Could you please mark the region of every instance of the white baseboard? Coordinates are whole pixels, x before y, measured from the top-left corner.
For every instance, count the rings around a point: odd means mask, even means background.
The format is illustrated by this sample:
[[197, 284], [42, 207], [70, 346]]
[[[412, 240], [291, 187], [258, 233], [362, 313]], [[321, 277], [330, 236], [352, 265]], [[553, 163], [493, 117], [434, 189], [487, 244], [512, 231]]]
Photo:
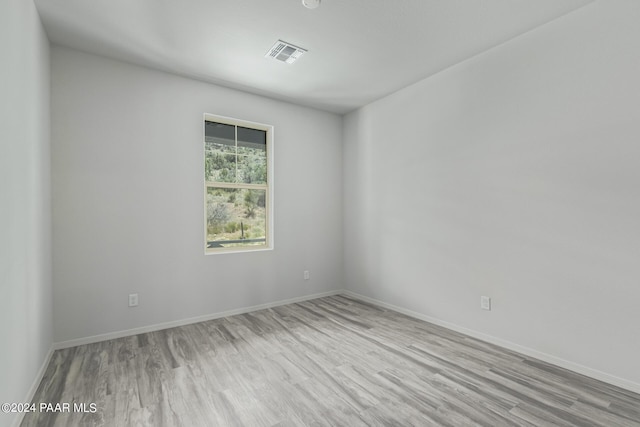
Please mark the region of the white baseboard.
[[640, 384], [597, 370], [545, 353], [486, 334], [416, 312], [355, 293], [351, 291], [344, 291], [343, 294], [385, 308], [461, 333], [502, 347], [522, 354], [586, 376], [633, 392], [640, 394]]
[[[53, 344], [49, 349], [36, 375], [32, 384], [27, 393], [25, 400], [22, 402], [32, 402], [36, 392], [44, 376], [46, 370], [50, 362], [52, 356], [55, 350], [55, 349]], [[19, 427], [22, 422], [26, 412], [20, 412], [14, 420], [11, 427]]]
[[342, 290], [336, 290], [327, 292], [315, 294], [283, 300], [221, 312], [200, 316], [141, 327], [75, 339], [54, 343], [55, 350], [73, 347], [80, 345], [88, 344], [145, 333], [176, 327], [241, 314], [304, 301], [329, 296], [335, 295], [345, 292]]

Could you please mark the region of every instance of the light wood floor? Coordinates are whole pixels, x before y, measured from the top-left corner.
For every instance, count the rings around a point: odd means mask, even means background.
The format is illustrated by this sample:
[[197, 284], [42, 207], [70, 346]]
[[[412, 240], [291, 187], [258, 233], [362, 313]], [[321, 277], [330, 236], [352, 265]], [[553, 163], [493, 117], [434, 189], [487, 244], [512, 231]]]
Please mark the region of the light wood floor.
[[33, 402], [97, 403], [96, 413], [32, 413], [25, 416], [22, 426], [440, 426], [640, 426], [640, 395], [635, 394], [406, 316], [339, 295], [181, 327], [56, 351]]

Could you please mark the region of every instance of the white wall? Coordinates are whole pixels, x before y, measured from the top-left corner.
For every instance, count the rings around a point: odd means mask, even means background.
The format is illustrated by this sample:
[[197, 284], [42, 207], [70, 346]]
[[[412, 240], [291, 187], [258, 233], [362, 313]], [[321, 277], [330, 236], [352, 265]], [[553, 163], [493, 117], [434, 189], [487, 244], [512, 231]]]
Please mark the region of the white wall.
[[[627, 386], [640, 390], [640, 308], [640, 24], [640, 2], [630, 0], [600, 1], [352, 113], [345, 118], [344, 138], [345, 212], [345, 280], [348, 290], [522, 347]], [[480, 295], [493, 297], [493, 311], [480, 311]]]
[[[342, 288], [342, 178], [341, 117], [334, 115], [54, 46], [52, 50], [52, 141], [55, 340], [59, 342], [179, 320], [319, 293]], [[274, 125], [275, 177], [275, 251], [204, 256], [203, 252], [203, 116], [205, 112]], [[128, 293], [139, 292], [140, 304], [136, 309], [127, 307]], [[303, 281], [304, 269], [311, 270], [311, 281]]]
[[[49, 117], [49, 46], [33, 2], [21, 0], [3, 0], [0, 4], [0, 167], [0, 402], [21, 402], [26, 398], [48, 353], [52, 343], [51, 234]], [[10, 425], [17, 418], [0, 412], [0, 426]]]

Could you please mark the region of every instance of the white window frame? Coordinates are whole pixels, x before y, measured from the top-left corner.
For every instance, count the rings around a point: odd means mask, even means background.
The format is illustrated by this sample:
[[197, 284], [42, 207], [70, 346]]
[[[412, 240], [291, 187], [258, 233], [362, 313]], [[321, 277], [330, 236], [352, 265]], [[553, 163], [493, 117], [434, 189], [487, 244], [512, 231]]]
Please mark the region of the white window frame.
[[[204, 204], [203, 208], [204, 230], [204, 249], [205, 255], [228, 253], [251, 252], [257, 251], [272, 250], [274, 246], [273, 191], [274, 187], [273, 180], [273, 166], [274, 158], [273, 143], [274, 127], [270, 125], [233, 118], [206, 113], [203, 114], [203, 126], [202, 141], [203, 147], [202, 168], [204, 187]], [[266, 184], [231, 183], [206, 181], [205, 152], [206, 148], [205, 137], [205, 129], [207, 121], [265, 131], [266, 135], [267, 173], [267, 177]], [[207, 224], [207, 194], [209, 188], [266, 189], [265, 211], [266, 213], [265, 224], [266, 228], [265, 233], [265, 243], [261, 245], [256, 245], [221, 248], [209, 248], [207, 236], [208, 235]]]

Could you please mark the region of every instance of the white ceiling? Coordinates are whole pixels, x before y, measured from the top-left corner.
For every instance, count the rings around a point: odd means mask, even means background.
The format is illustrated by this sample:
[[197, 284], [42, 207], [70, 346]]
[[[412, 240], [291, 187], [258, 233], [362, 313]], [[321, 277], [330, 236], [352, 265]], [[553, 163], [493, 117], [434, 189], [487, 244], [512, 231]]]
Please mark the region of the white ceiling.
[[[54, 43], [222, 85], [339, 113], [347, 112], [431, 75], [587, 4], [594, 0], [323, 0], [319, 9], [307, 10], [299, 0], [35, 0], [49, 39]], [[309, 52], [292, 65], [265, 58], [265, 54], [278, 38], [305, 48]]]

